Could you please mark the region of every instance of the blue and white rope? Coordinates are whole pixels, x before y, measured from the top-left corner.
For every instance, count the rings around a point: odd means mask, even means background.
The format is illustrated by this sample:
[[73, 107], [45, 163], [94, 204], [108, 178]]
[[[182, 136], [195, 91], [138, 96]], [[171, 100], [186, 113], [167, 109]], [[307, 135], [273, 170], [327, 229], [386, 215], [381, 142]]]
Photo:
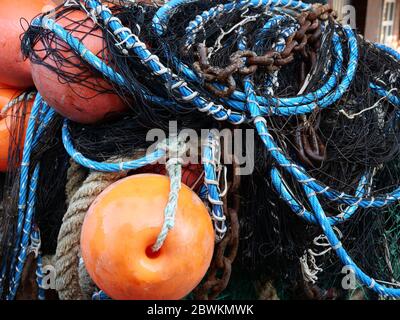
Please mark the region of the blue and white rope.
[[31, 235], [31, 243], [29, 247], [28, 254], [29, 255], [30, 253], [34, 253], [37, 260], [36, 280], [38, 287], [38, 300], [45, 300], [45, 291], [43, 287], [43, 271], [42, 256], [40, 251], [41, 249], [41, 238], [39, 228], [36, 226], [34, 226]]
[[49, 108], [43, 101], [39, 93], [37, 94], [33, 105], [27, 128], [21, 166], [20, 175], [20, 183], [18, 209], [18, 219], [16, 231], [16, 242], [14, 246], [14, 252], [11, 265], [11, 276], [10, 287], [7, 299], [11, 300], [14, 299], [18, 289], [28, 252], [28, 246], [31, 239], [32, 225], [35, 213], [36, 199], [36, 194], [38, 183], [40, 167], [40, 163], [35, 164], [31, 177], [29, 173], [30, 169], [31, 152], [38, 142], [46, 127], [55, 114], [53, 110]]
[[[285, 199], [295, 212], [301, 210], [304, 218], [313, 223], [317, 222], [322, 228], [331, 246], [345, 265], [350, 267], [359, 281], [381, 295], [395, 297], [400, 297], [400, 289], [393, 289], [381, 285], [364, 273], [354, 262], [347, 253], [334, 231], [332, 225], [336, 224], [335, 219], [329, 219], [325, 214], [317, 196], [317, 192], [309, 186], [316, 181], [313, 179], [301, 180], [303, 174], [306, 178], [305, 170], [299, 166], [292, 163], [283, 155], [283, 151], [278, 147], [268, 130], [266, 120], [260, 116], [260, 108], [255, 98], [255, 92], [251, 77], [252, 76], [248, 76], [245, 81], [245, 87], [247, 95], [247, 105], [250, 112], [255, 118], [254, 122], [260, 135], [266, 146], [269, 152], [280, 166], [288, 170], [291, 175], [301, 184], [313, 210], [314, 216], [295, 201], [277, 171], [272, 170], [273, 182], [280, 194]], [[355, 210], [366, 200], [361, 197], [365, 192], [365, 177], [360, 182], [357, 192], [358, 202], [350, 203], [344, 214], [347, 218], [353, 215]], [[328, 190], [319, 193], [329, 197]], [[374, 201], [368, 203], [369, 207], [373, 206]], [[344, 193], [342, 197], [338, 197], [334, 200], [339, 200], [344, 197]]]
[[172, 89], [179, 97], [183, 102], [192, 103], [199, 111], [208, 113], [213, 116], [216, 120], [223, 121], [227, 120], [235, 124], [242, 124], [245, 120], [245, 116], [241, 114], [226, 109], [222, 105], [218, 105], [204, 97], [200, 96], [199, 92], [193, 90], [189, 87], [187, 82], [174, 73], [160, 62], [159, 58], [150, 52], [145, 44], [128, 28], [124, 27], [119, 19], [113, 16], [109, 8], [96, 0], [84, 0], [85, 5], [87, 5], [88, 9], [96, 14], [95, 18], [101, 20], [105, 26], [109, 28], [120, 42], [121, 46], [129, 52], [131, 51], [139, 58], [143, 65], [149, 68], [155, 76], [159, 77], [163, 81], [167, 88]]
[[144, 156], [144, 157], [132, 161], [116, 163], [108, 163], [95, 161], [87, 158], [81, 153], [77, 151], [73, 145], [72, 138], [69, 131], [68, 126], [68, 120], [65, 120], [62, 131], [62, 136], [65, 149], [74, 161], [82, 166], [92, 170], [103, 172], [117, 172], [135, 170], [156, 162], [161, 159], [165, 157], [166, 153], [164, 149], [158, 149], [152, 153]]
[[[271, 171], [271, 178], [274, 188], [281, 198], [286, 202], [296, 215], [304, 219], [310, 223], [314, 224], [318, 224], [317, 220], [316, 220], [314, 215], [309, 211], [297, 200], [295, 198], [277, 168], [273, 168]], [[357, 204], [352, 206], [348, 206], [342, 213], [335, 217], [329, 217], [328, 219], [329, 223], [333, 226], [343, 223], [347, 221], [354, 216], [358, 208]], [[368, 189], [370, 184], [365, 174], [361, 179], [356, 191], [356, 197], [363, 197]]]

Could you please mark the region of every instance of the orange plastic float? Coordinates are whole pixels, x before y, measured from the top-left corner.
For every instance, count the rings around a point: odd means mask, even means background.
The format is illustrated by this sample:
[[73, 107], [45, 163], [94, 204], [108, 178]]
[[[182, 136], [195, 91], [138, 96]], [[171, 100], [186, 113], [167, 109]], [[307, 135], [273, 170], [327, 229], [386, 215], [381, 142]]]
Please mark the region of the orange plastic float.
[[194, 192], [184, 185], [180, 191], [176, 215], [175, 226], [169, 233], [163, 246], [159, 252], [153, 253], [152, 248], [164, 222], [164, 210], [167, 204], [169, 192], [169, 179], [164, 176], [152, 174], [140, 174], [123, 179], [106, 189], [94, 202], [88, 212], [82, 229], [81, 242], [82, 257], [89, 274], [99, 288], [113, 299], [128, 300], [173, 300], [183, 298], [197, 286], [209, 268], [214, 248], [214, 232], [210, 216], [204, 204]]
[[0, 82], [12, 87], [21, 88], [27, 88], [33, 86], [33, 82], [31, 74], [30, 64], [29, 60], [24, 60], [21, 50], [21, 36], [24, 30], [21, 24], [21, 19], [27, 20], [25, 26], [26, 28], [33, 18], [42, 12], [43, 9], [48, 10], [56, 5], [50, 0], [2, 0], [0, 14], [0, 46], [1, 50], [0, 69]]
[[[92, 85], [86, 87], [84, 83], [70, 82], [60, 77], [56, 72], [49, 70], [46, 66], [32, 62], [32, 71], [34, 83], [44, 100], [62, 115], [71, 120], [81, 123], [89, 124], [97, 122], [126, 110], [126, 105], [118, 95], [111, 92], [99, 93], [96, 88], [103, 91], [111, 90], [112, 86], [104, 79], [102, 75], [96, 75], [89, 69], [83, 72], [84, 81]], [[101, 52], [104, 46], [104, 41], [101, 29], [94, 29], [94, 22], [83, 12], [79, 10], [75, 10], [70, 12], [65, 16], [57, 20], [57, 23], [69, 30], [72, 35], [78, 39], [93, 53], [103, 58]], [[60, 72], [75, 75], [82, 75], [81, 64], [80, 58], [72, 50], [68, 50], [69, 46], [64, 42], [56, 37], [48, 44], [64, 61], [60, 64], [53, 61], [51, 55], [47, 55], [42, 41], [39, 41], [34, 47], [35, 53], [42, 59], [44, 63], [59, 70]]]
[[[12, 126], [13, 121], [18, 121], [18, 117], [20, 117], [20, 114], [17, 109], [21, 107], [24, 102], [20, 102], [8, 110], [4, 115], [0, 115], [0, 172], [6, 172], [8, 168], [9, 148], [10, 144], [11, 134], [10, 130]], [[5, 88], [5, 86], [0, 84], [0, 111], [11, 101], [19, 96], [23, 93], [22, 91], [17, 89]], [[33, 103], [33, 99], [28, 101], [26, 113], [30, 113]], [[25, 129], [22, 134], [25, 135], [25, 131], [29, 121], [29, 116], [25, 116]], [[22, 152], [23, 145], [19, 146], [19, 147]], [[23, 144], [24, 139], [22, 139]]]

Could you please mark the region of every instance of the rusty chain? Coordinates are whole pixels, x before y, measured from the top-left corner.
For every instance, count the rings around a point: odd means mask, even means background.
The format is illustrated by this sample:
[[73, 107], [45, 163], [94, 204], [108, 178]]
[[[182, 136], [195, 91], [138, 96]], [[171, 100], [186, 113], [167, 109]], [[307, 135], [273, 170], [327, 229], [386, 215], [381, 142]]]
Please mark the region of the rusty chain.
[[238, 214], [240, 206], [239, 187], [240, 189], [240, 175], [236, 174], [239, 165], [234, 159], [232, 167], [232, 180], [228, 184], [228, 191], [223, 199], [224, 207], [229, 225], [229, 229], [224, 239], [219, 243], [216, 246], [212, 262], [209, 270], [204, 282], [197, 287], [194, 291], [195, 300], [215, 300], [226, 288], [228, 286], [232, 271], [232, 265], [237, 255], [239, 244], [239, 223]]
[[[236, 82], [233, 75], [237, 74], [244, 76], [255, 73], [260, 67], [269, 72], [273, 72], [290, 63], [294, 60], [294, 56], [296, 52], [300, 53], [305, 59], [311, 60], [311, 63], [315, 63], [317, 50], [321, 44], [321, 21], [325, 21], [336, 16], [334, 12], [329, 5], [315, 4], [311, 11], [302, 13], [298, 15], [297, 19], [300, 26], [299, 30], [287, 39], [285, 50], [280, 53], [276, 51], [270, 51], [260, 56], [250, 50], [240, 50], [232, 54], [229, 59], [230, 64], [223, 68], [212, 66], [208, 60], [208, 48], [203, 44], [197, 45], [197, 52], [196, 56], [197, 60], [193, 65], [194, 69], [205, 80], [204, 87], [217, 97], [229, 97], [236, 89]], [[223, 89], [216, 88], [212, 83], [217, 82], [225, 86]]]
[[305, 164], [311, 167], [315, 167], [320, 165], [326, 158], [326, 147], [317, 133], [315, 128], [310, 125], [300, 125], [296, 130], [296, 149], [299, 159]]

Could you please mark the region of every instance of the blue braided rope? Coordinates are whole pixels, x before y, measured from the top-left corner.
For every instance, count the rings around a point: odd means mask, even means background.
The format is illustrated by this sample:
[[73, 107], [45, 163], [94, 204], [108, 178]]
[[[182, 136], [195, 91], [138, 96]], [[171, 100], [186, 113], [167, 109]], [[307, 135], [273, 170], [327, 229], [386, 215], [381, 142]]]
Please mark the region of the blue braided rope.
[[202, 161], [204, 167], [205, 177], [205, 184], [207, 188], [207, 195], [208, 199], [212, 206], [212, 218], [214, 222], [214, 227], [216, 234], [216, 240], [219, 241], [223, 239], [227, 231], [226, 218], [224, 214], [223, 203], [222, 198], [221, 200], [219, 185], [216, 165], [217, 167], [217, 154], [219, 151], [219, 139], [213, 130], [211, 130], [208, 135], [207, 139], [203, 146], [203, 150]]
[[206, 112], [211, 115], [217, 120], [222, 121], [228, 120], [234, 124], [242, 124], [245, 120], [245, 115], [225, 109], [222, 105], [218, 105], [204, 97], [201, 97], [197, 91], [192, 90], [184, 80], [167, 68], [159, 61], [158, 57], [152, 54], [144, 43], [130, 30], [122, 25], [121, 21], [118, 18], [114, 17], [108, 7], [95, 0], [84, 0], [85, 5], [92, 11], [96, 13], [98, 18], [104, 23], [105, 27], [109, 28], [120, 42], [126, 48], [125, 50], [131, 51], [141, 60], [142, 64], [150, 69], [154, 75], [159, 77], [167, 87], [172, 89], [179, 97], [182, 101], [193, 104], [200, 112]]
[[16, 260], [20, 244], [20, 238], [19, 238], [22, 233], [24, 222], [26, 208], [26, 204], [28, 192], [29, 176], [30, 158], [34, 139], [34, 135], [36, 120], [39, 114], [42, 105], [42, 101], [41, 96], [37, 94], [33, 104], [27, 128], [22, 159], [20, 175], [19, 197], [18, 200], [18, 216], [16, 232], [17, 238], [16, 245], [15, 243], [13, 258], [11, 264], [11, 271], [15, 268]]
[[[48, 119], [44, 115], [48, 110], [41, 105], [43, 101], [38, 93], [35, 98], [34, 105], [29, 119], [29, 123], [27, 131], [25, 140], [25, 144], [23, 153], [25, 157], [23, 155], [22, 163], [28, 163], [30, 158], [30, 150], [34, 148], [37, 143], [38, 143], [41, 132], [43, 132], [45, 128], [48, 123]], [[23, 167], [21, 165], [20, 190], [19, 197], [20, 200], [18, 208], [18, 221], [16, 233], [17, 237], [17, 241], [14, 246], [14, 250], [11, 265], [11, 271], [15, 266], [19, 247], [20, 235], [23, 230], [25, 206], [26, 192], [27, 192], [26, 188], [27, 180], [22, 180], [22, 173], [26, 178], [29, 173], [29, 169], [27, 166]], [[0, 278], [0, 296], [3, 291], [3, 283], [6, 271], [6, 261], [2, 261], [2, 266]], [[36, 121], [36, 117], [39, 117], [39, 119], [43, 119], [39, 127], [39, 134], [34, 137], [32, 136]], [[25, 186], [23, 190], [21, 190], [21, 186]], [[30, 148], [29, 144], [32, 144], [32, 147]]]
[[[366, 198], [358, 198], [354, 196], [339, 192], [321, 184], [313, 178], [302, 168], [287, 158], [283, 151], [278, 146], [269, 132], [266, 124], [266, 120], [262, 117], [262, 113], [255, 94], [254, 86], [248, 77], [245, 81], [246, 94], [248, 100], [247, 107], [250, 113], [255, 120], [254, 122], [257, 130], [268, 151], [276, 161], [278, 165], [282, 167], [295, 177], [299, 182], [306, 185], [311, 188], [316, 192], [326, 197], [332, 201], [335, 201], [346, 204], [351, 206], [358, 205], [363, 208], [377, 207], [377, 208], [386, 206], [395, 202], [400, 198], [400, 186], [393, 192], [386, 195], [370, 199]], [[354, 34], [351, 29], [345, 27], [344, 30], [349, 38], [349, 42]], [[348, 78], [345, 83], [351, 80]], [[358, 53], [358, 48], [354, 50]], [[357, 66], [353, 66], [354, 70]], [[345, 84], [341, 90], [346, 86]]]
[[98, 71], [100, 72], [110, 80], [115, 83], [121, 86], [126, 86], [126, 81], [120, 74], [116, 72], [103, 61], [85, 47], [86, 46], [69, 32], [65, 30], [62, 26], [46, 16], [42, 17], [38, 17], [31, 23], [36, 26], [40, 26], [53, 32], [58, 37], [69, 45], [81, 58], [87, 62]]
[[[312, 5], [303, 3], [301, 1], [285, 0], [243, 0], [215, 7], [201, 15], [197, 16], [195, 21], [187, 28], [195, 29], [198, 23], [201, 23], [208, 18], [214, 17], [223, 12], [243, 10], [249, 7], [259, 8], [260, 7], [281, 7], [293, 10], [304, 11], [311, 9]], [[166, 32], [168, 22], [178, 7], [184, 5], [195, 2], [195, 0], [172, 0], [160, 8], [153, 19], [152, 24], [153, 28], [160, 37]]]
[[[250, 8], [257, 8], [262, 7], [267, 8], [269, 3], [274, 5], [274, 10], [277, 10], [291, 7], [291, 3], [297, 1], [288, 1], [288, 5], [286, 6], [280, 1], [272, 0], [274, 1], [253, 1], [244, 1], [232, 2], [218, 5], [196, 16], [194, 20], [190, 21], [186, 30], [186, 38], [185, 49], [188, 49], [194, 44], [199, 30], [202, 30], [203, 26], [209, 22], [214, 19], [219, 19], [222, 15], [232, 13], [230, 12], [244, 11]], [[290, 9], [298, 9], [295, 11], [304, 11], [298, 7], [294, 7]], [[157, 32], [157, 28], [153, 19], [153, 27]], [[304, 7], [304, 10], [307, 10], [307, 7]]]
[[347, 253], [334, 231], [321, 205], [315, 192], [303, 183], [303, 188], [308, 198], [316, 219], [323, 230], [331, 246], [335, 251], [342, 263], [353, 271], [357, 279], [364, 285], [368, 287], [382, 296], [398, 298], [400, 297], [400, 289], [395, 289], [386, 287], [378, 283], [373, 279], [362, 271]]
[[[374, 90], [374, 92], [383, 97], [386, 97], [388, 101], [397, 107], [400, 107], [400, 98], [376, 84], [372, 83], [370, 83], [370, 88]], [[397, 89], [396, 90], [397, 92]]]
[[[328, 197], [334, 193], [328, 189], [316, 190], [309, 187], [314, 184], [314, 187], [320, 185], [313, 179], [308, 177], [303, 168], [292, 163], [283, 155], [283, 151], [278, 147], [273, 138], [268, 131], [266, 120], [260, 116], [260, 109], [255, 96], [254, 86], [250, 75], [245, 80], [245, 89], [247, 97], [247, 106], [249, 111], [255, 118], [255, 124], [258, 131], [269, 152], [275, 159], [279, 165], [289, 171], [297, 180], [302, 186], [308, 198], [315, 216], [308, 212], [303, 212], [304, 218], [314, 223], [318, 222], [332, 247], [336, 252], [343, 264], [350, 267], [359, 281], [381, 295], [395, 297], [400, 297], [400, 289], [396, 289], [388, 288], [379, 284], [363, 272], [354, 262], [343, 247], [336, 235], [332, 227], [336, 223], [335, 220], [327, 218], [318, 199], [317, 194], [319, 193]], [[292, 208], [294, 212], [298, 212], [300, 206], [294, 199], [289, 192], [288, 188], [284, 184], [276, 169], [272, 172], [273, 182], [278, 191]], [[348, 201], [350, 206], [345, 212], [345, 216], [351, 217], [359, 206], [366, 205], [367, 208], [377, 204], [372, 198], [369, 202], [361, 197], [365, 192], [365, 177], [360, 182], [355, 199], [359, 197], [357, 202]], [[342, 200], [346, 202], [344, 198], [349, 196], [342, 193], [335, 200]], [[389, 200], [385, 199], [386, 203], [381, 205], [386, 205]]]
[[36, 193], [38, 184], [39, 176], [40, 165], [37, 164], [30, 180], [27, 211], [26, 212], [24, 220], [24, 224], [22, 232], [22, 237], [20, 245], [20, 251], [17, 259], [17, 263], [15, 269], [15, 273], [12, 279], [8, 300], [12, 300], [14, 299], [18, 289], [22, 275], [23, 270], [26, 260], [28, 252], [28, 247], [30, 239], [32, 227], [32, 222], [34, 217], [36, 201]]
[[[49, 30], [66, 43], [87, 63], [101, 73], [110, 81], [117, 85], [129, 88], [129, 86], [124, 77], [109, 66], [102, 60], [88, 49], [83, 43], [55, 21], [46, 16], [44, 17], [36, 17], [31, 24], [37, 27], [42, 27]], [[178, 109], [180, 106], [174, 101], [153, 95], [149, 95], [144, 92], [140, 92], [144, 99], [159, 106]]]
[[208, 195], [208, 190], [207, 185], [203, 184], [200, 189], [199, 194], [198, 192], [199, 197], [203, 200], [206, 200]]
[[62, 130], [62, 137], [65, 149], [72, 159], [77, 163], [84, 167], [94, 170], [102, 172], [119, 172], [124, 171], [135, 170], [148, 165], [156, 162], [165, 156], [166, 154], [165, 150], [158, 149], [152, 153], [141, 158], [132, 161], [116, 163], [107, 163], [95, 161], [87, 158], [81, 153], [77, 151], [73, 145], [72, 138], [69, 131], [68, 126], [68, 120], [65, 120]]
[[[262, 111], [262, 115], [279, 115], [284, 116], [306, 114], [311, 113], [316, 107], [325, 108], [338, 101], [347, 90], [353, 79], [356, 72], [358, 53], [357, 41], [353, 32], [347, 32], [349, 40], [348, 44], [350, 52], [350, 58], [346, 74], [343, 79], [334, 92], [329, 93], [336, 85], [340, 73], [343, 60], [342, 50], [339, 36], [335, 33], [333, 39], [334, 47], [337, 57], [331, 76], [323, 86], [315, 92], [300, 96], [289, 98], [268, 98], [257, 96]], [[200, 25], [202, 25], [214, 17], [224, 12], [232, 12], [238, 3], [230, 3], [223, 6], [219, 6], [211, 9], [196, 17], [189, 25], [188, 31], [198, 30]], [[246, 100], [246, 94], [236, 90], [230, 99], [221, 100], [234, 110], [243, 111], [245, 108], [244, 103]], [[200, 79], [191, 69], [176, 58], [173, 59], [176, 69], [183, 73], [188, 80], [198, 83], [202, 83]], [[167, 21], [167, 18], [159, 18], [168, 13], [162, 7], [153, 19], [153, 28], [157, 31], [157, 25], [162, 21]], [[215, 84], [216, 87], [223, 88], [221, 85]], [[182, 4], [186, 1], [177, 1]], [[256, 5], [255, 2], [249, 5]]]

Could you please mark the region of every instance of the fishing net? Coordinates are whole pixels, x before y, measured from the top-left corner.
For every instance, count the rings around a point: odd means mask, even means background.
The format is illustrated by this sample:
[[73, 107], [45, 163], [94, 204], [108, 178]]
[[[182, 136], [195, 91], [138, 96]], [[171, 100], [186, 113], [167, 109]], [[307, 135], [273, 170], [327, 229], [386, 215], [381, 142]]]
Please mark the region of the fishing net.
[[[78, 154], [86, 159], [104, 163], [116, 157], [130, 157], [147, 149], [153, 142], [146, 139], [149, 129], [168, 129], [170, 120], [177, 121], [178, 131], [192, 129], [199, 133], [203, 129], [258, 129], [254, 142], [254, 170], [241, 178], [240, 187], [225, 199], [225, 206], [231, 210], [238, 197], [239, 234], [229, 234], [230, 243], [225, 249], [235, 248], [235, 237], [239, 239], [238, 253], [227, 258], [233, 267], [232, 281], [227, 290], [219, 295], [219, 299], [238, 299], [266, 295], [266, 283], [273, 295], [283, 299], [349, 299], [356, 293], [343, 287], [343, 264], [334, 253], [341, 248], [319, 224], [318, 211], [326, 213], [336, 235], [356, 263], [377, 283], [396, 288], [400, 277], [398, 196], [399, 174], [399, 62], [394, 52], [369, 42], [336, 22], [334, 13], [325, 6], [283, 6], [275, 0], [270, 7], [253, 1], [173, 1], [173, 9], [122, 1], [102, 1], [122, 26], [131, 31], [123, 38], [117, 28], [104, 21], [105, 8], [96, 10], [94, 1], [59, 7], [52, 13], [41, 16], [32, 22], [22, 41], [24, 54], [34, 63], [56, 73], [60, 82], [89, 88], [100, 95], [109, 92], [117, 93], [130, 107], [124, 116], [93, 125], [65, 122], [63, 130], [61, 117], [53, 120], [32, 152], [31, 166], [40, 161], [41, 171], [39, 183], [36, 219], [42, 231], [43, 252], [54, 253], [57, 235], [65, 208], [64, 188], [69, 157]], [[6, 184], [4, 205], [7, 219], [1, 222], [3, 238], [2, 259], [10, 259], [10, 248], [6, 249], [6, 242], [17, 237], [14, 233], [17, 218], [18, 168], [16, 159]], [[102, 72], [67, 40], [63, 40], [50, 28], [43, 27], [44, 17], [58, 23], [82, 43], [89, 37], [99, 38], [102, 46], [95, 55], [112, 70]], [[379, 295], [366, 289], [361, 295], [374, 300]], [[217, 274], [231, 275], [226, 270], [212, 269]], [[232, 176], [232, 164], [227, 164], [228, 176]], [[65, 126], [69, 135], [66, 144]], [[75, 147], [73, 155], [69, 143]]]
[[[58, 75], [58, 82], [68, 84], [77, 96], [81, 95], [81, 87], [90, 89], [92, 96], [82, 96], [89, 100], [99, 95], [110, 93], [117, 93], [130, 108], [130, 112], [141, 126], [149, 127], [160, 126], [168, 127], [168, 120], [172, 118], [181, 121], [191, 122], [192, 126], [198, 124], [198, 119], [194, 120], [192, 116], [184, 116], [191, 112], [182, 108], [171, 109], [167, 107], [170, 94], [162, 85], [157, 85], [152, 76], [140, 62], [131, 55], [122, 53], [114, 35], [98, 23], [94, 23], [90, 17], [79, 6], [72, 4], [67, 6], [61, 5], [50, 14], [45, 16], [51, 18], [54, 23], [61, 25], [66, 33], [70, 34], [82, 43], [95, 47], [97, 51], [93, 53], [104, 62], [103, 68], [106, 66], [114, 70], [106, 76], [72, 51], [71, 46], [50, 30], [42, 26], [43, 20], [34, 20], [24, 35], [22, 42], [22, 49], [25, 56], [30, 58], [33, 64], [39, 65]], [[104, 3], [110, 5], [113, 14], [137, 35], [149, 38], [148, 34], [149, 28], [143, 27], [151, 24], [151, 18], [157, 9], [152, 6], [130, 5], [123, 1], [107, 1]]]

